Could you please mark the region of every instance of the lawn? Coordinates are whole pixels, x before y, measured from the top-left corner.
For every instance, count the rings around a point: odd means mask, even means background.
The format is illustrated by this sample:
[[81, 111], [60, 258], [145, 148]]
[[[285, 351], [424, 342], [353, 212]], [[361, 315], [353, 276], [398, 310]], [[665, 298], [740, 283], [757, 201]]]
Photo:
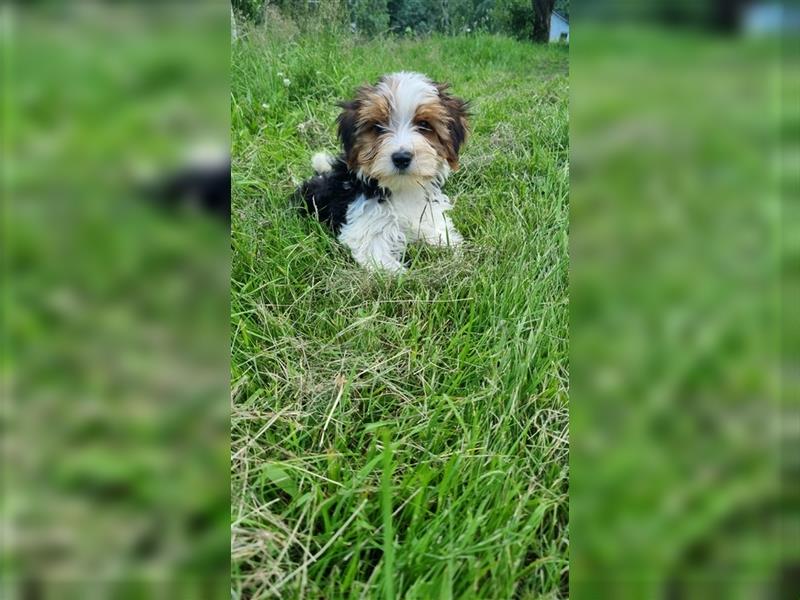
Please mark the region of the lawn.
[[141, 193], [153, 177], [176, 165], [195, 141], [220, 139], [228, 127], [229, 10], [187, 11], [177, 7], [75, 3], [58, 7], [29, 3], [2, 11], [3, 39], [3, 186], [5, 191], [0, 231], [3, 278], [0, 426], [3, 448], [0, 516], [0, 598], [34, 595], [63, 598], [197, 597], [198, 587], [210, 596], [227, 593], [229, 566], [228, 488], [229, 424], [227, 411], [229, 238], [225, 225], [194, 210], [167, 212]]
[[[567, 341], [568, 119], [568, 53], [565, 47], [540, 47], [498, 36], [359, 41], [330, 34], [304, 35], [252, 30], [233, 43], [231, 93], [233, 165], [231, 339], [232, 367], [232, 586], [234, 598], [511, 598], [566, 597], [568, 584], [568, 345]], [[317, 150], [335, 151], [336, 101], [345, 99], [358, 85], [395, 70], [416, 70], [452, 84], [455, 93], [473, 101], [472, 135], [463, 151], [461, 166], [444, 187], [455, 203], [453, 219], [467, 241], [462, 253], [413, 246], [408, 253], [409, 272], [398, 278], [361, 271], [324, 227], [300, 215], [288, 198], [298, 182], [311, 175], [310, 156]]]
[[586, 24], [571, 62], [571, 267], [570, 277], [571, 595], [573, 599], [686, 598], [800, 598], [800, 526], [798, 474], [800, 439], [797, 368], [798, 345], [797, 310], [800, 246], [797, 207], [800, 108], [797, 58], [783, 60], [780, 38], [718, 36], [696, 31], [630, 25]]

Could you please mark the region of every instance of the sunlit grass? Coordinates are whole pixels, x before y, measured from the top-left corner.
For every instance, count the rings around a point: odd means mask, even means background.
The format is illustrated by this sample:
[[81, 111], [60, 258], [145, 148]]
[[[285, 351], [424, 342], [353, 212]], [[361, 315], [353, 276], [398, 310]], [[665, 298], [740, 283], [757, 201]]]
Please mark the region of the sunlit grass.
[[[252, 31], [234, 45], [232, 75], [233, 214], [232, 221], [232, 583], [235, 597], [327, 598], [358, 597], [449, 598], [497, 598], [554, 596], [567, 590], [567, 204], [568, 184], [567, 51], [560, 47], [540, 47], [491, 36], [362, 42], [323, 35], [309, 39]], [[454, 92], [473, 101], [473, 135], [463, 153], [462, 166], [444, 188], [455, 201], [454, 220], [468, 241], [463, 253], [411, 247], [409, 273], [398, 279], [360, 271], [326, 229], [298, 214], [288, 199], [295, 186], [311, 173], [309, 162], [314, 150], [337, 151], [334, 135], [335, 104], [360, 84], [399, 69], [416, 70], [452, 84]]]

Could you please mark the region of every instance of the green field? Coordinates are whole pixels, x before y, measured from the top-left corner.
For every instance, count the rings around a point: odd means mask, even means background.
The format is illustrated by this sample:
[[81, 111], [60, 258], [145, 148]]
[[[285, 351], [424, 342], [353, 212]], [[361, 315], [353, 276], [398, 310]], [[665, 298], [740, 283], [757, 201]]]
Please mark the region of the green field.
[[228, 11], [179, 12], [173, 7], [82, 5], [17, 7], [2, 11], [3, 41], [3, 185], [6, 192], [0, 234], [3, 260], [0, 428], [4, 443], [0, 505], [0, 598], [16, 599], [31, 593], [57, 598], [194, 597], [200, 585], [208, 595], [227, 593], [229, 568], [227, 363], [229, 243], [226, 227], [195, 211], [169, 213], [144, 198], [145, 170], [157, 175], [175, 164], [196, 138], [212, 139], [222, 123], [227, 131]]
[[[497, 36], [360, 41], [326, 34], [306, 36], [259, 32], [247, 33], [233, 44], [231, 87], [233, 168], [232, 245], [232, 587], [235, 598], [536, 598], [565, 595], [568, 576], [568, 404], [567, 395], [568, 55], [566, 47], [540, 47]], [[416, 70], [452, 84], [455, 93], [473, 101], [472, 135], [463, 152], [461, 166], [444, 187], [455, 203], [453, 219], [468, 242], [462, 253], [416, 246], [408, 251], [409, 273], [397, 278], [361, 271], [324, 227], [300, 215], [288, 198], [297, 184], [311, 175], [310, 156], [317, 150], [335, 151], [336, 101], [344, 99], [358, 86], [395, 70]]]

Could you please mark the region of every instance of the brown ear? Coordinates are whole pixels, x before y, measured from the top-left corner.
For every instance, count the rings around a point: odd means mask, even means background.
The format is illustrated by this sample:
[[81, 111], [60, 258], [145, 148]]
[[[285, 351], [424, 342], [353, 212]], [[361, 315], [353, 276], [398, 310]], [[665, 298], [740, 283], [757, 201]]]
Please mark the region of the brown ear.
[[355, 142], [357, 127], [357, 113], [359, 106], [358, 100], [347, 102], [342, 102], [338, 105], [343, 109], [337, 119], [338, 127], [338, 135], [342, 143], [343, 151], [347, 162], [351, 163], [352, 154]]
[[449, 117], [448, 126], [448, 130], [450, 138], [448, 162], [453, 170], [457, 169], [458, 165], [458, 157], [460, 149], [467, 138], [468, 132], [469, 103], [448, 93], [449, 84], [446, 83], [442, 84], [435, 84], [439, 92], [440, 101], [446, 110]]

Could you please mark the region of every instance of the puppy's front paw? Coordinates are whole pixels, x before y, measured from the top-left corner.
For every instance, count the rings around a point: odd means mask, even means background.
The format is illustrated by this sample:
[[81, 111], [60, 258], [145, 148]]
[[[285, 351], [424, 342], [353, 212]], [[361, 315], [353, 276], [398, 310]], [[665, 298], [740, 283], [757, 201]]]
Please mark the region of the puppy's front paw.
[[456, 247], [461, 245], [465, 241], [458, 231], [451, 227], [443, 231], [430, 234], [424, 238], [423, 238], [425, 242], [433, 246], [446, 247]]
[[453, 228], [449, 229], [445, 238], [442, 242], [442, 245], [454, 247], [462, 245], [464, 241], [463, 237], [458, 231]]
[[383, 272], [391, 274], [401, 274], [407, 270], [404, 264], [392, 256], [378, 255], [370, 255], [364, 256], [354, 255], [354, 258], [359, 265], [372, 272]]
[[407, 267], [403, 264], [399, 262], [395, 264], [381, 267], [381, 271], [382, 270], [393, 275], [399, 275], [404, 273], [407, 271]]

